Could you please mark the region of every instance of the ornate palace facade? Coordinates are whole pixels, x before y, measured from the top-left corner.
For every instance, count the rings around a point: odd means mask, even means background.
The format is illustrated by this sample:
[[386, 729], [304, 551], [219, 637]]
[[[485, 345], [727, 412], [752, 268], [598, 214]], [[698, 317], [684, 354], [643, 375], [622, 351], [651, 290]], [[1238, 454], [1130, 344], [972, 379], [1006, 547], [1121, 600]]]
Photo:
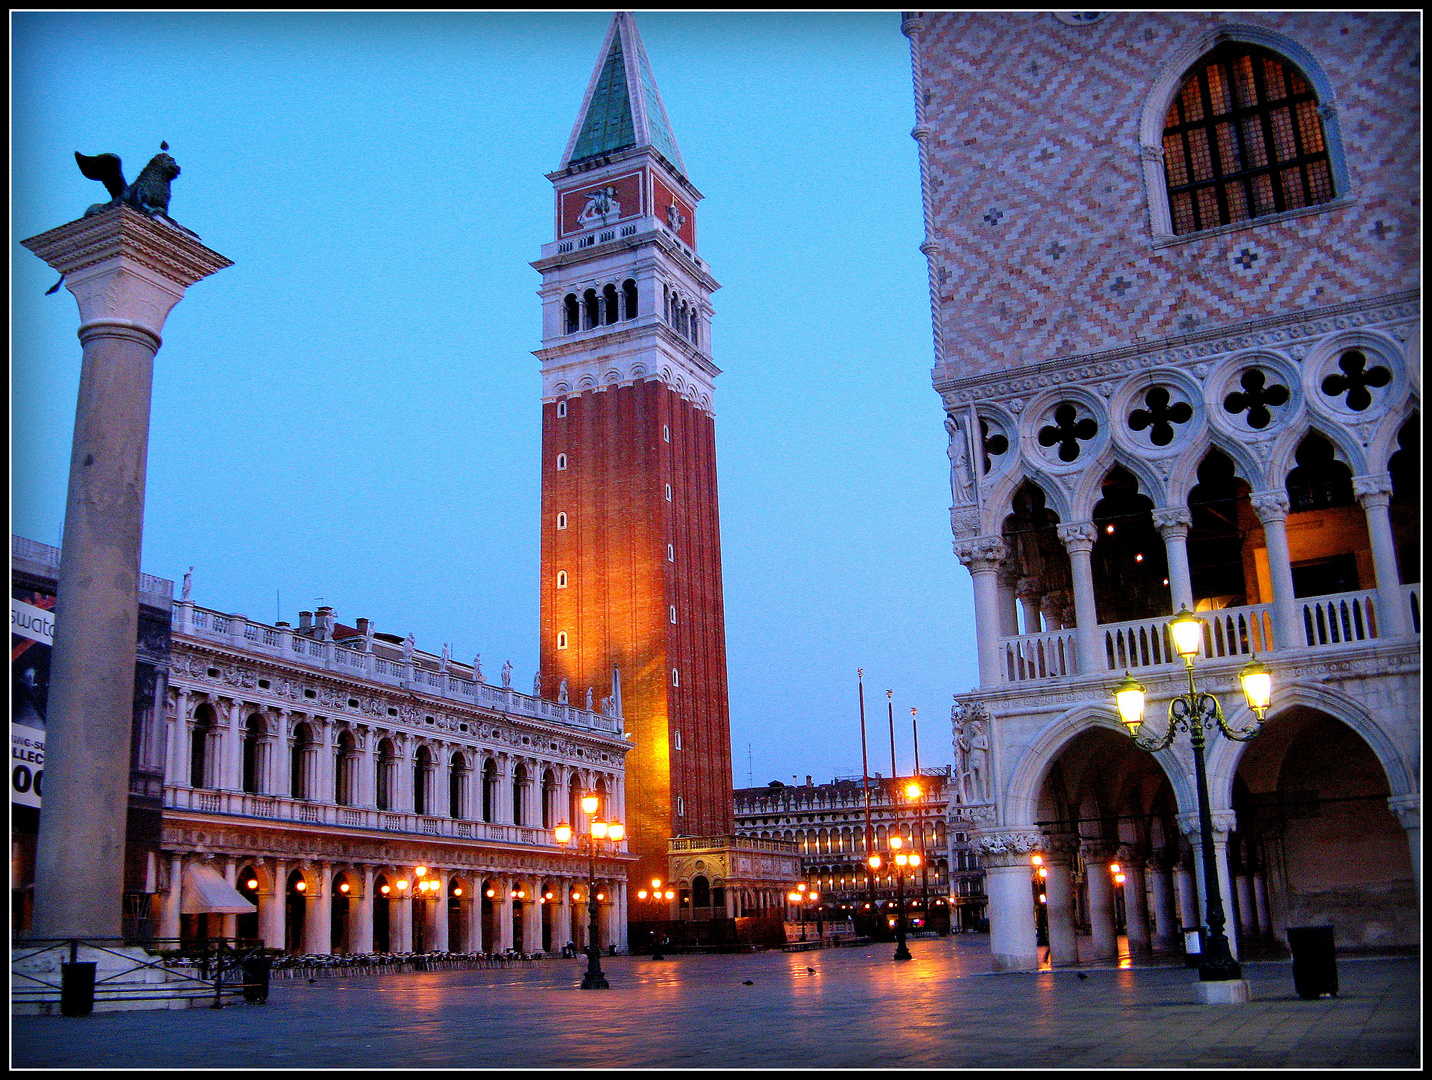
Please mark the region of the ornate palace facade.
[[1043, 864], [1051, 960], [1058, 965], [1178, 946], [1180, 929], [1200, 923], [1196, 794], [1186, 738], [1153, 756], [1135, 748], [1117, 721], [1110, 689], [1128, 671], [1149, 688], [1151, 725], [1162, 732], [1161, 704], [1187, 686], [1164, 627], [1185, 604], [1207, 620], [1198, 684], [1219, 695], [1234, 727], [1251, 724], [1234, 675], [1255, 654], [1273, 669], [1273, 704], [1261, 736], [1243, 745], [1214, 734], [1208, 759], [1217, 861], [1233, 938], [1276, 941], [1286, 927], [1331, 922], [1343, 947], [1416, 944], [1420, 805], [1420, 400], [1418, 16], [1404, 13], [909, 13], [903, 19], [912, 52], [935, 344], [934, 379], [949, 436], [954, 550], [973, 578], [980, 685], [957, 695], [956, 731], [980, 733], [978, 795], [963, 809], [987, 872], [994, 966], [1020, 970], [1037, 964], [1034, 859]]

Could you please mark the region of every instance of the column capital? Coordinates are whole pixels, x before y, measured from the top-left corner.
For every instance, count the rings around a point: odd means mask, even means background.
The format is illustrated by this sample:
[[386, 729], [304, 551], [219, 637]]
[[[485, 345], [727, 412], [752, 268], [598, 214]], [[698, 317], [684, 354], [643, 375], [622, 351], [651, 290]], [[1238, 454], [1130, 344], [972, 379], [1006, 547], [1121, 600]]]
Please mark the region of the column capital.
[[138, 331], [153, 337], [153, 347], [158, 348], [159, 335], [169, 311], [181, 300], [187, 287], [233, 263], [205, 246], [193, 234], [161, 217], [153, 217], [122, 204], [21, 241], [23, 245], [64, 275], [64, 284], [76, 296], [81, 316], [81, 337], [92, 324]]
[[1080, 842], [1079, 837], [1075, 833], [1045, 832], [1040, 850], [1049, 864], [1067, 864], [1079, 850]]
[[1388, 805], [1404, 830], [1420, 828], [1420, 794], [1408, 794], [1388, 797]]
[[1059, 539], [1066, 547], [1071, 554], [1078, 552], [1090, 552], [1097, 537], [1097, 529], [1092, 521], [1083, 521], [1057, 525], [1056, 532]]
[[1099, 838], [1081, 838], [1080, 845], [1081, 853], [1086, 863], [1106, 863], [1112, 861], [1117, 861], [1116, 856], [1117, 846]]
[[1380, 503], [1385, 505], [1389, 500], [1392, 493], [1392, 479], [1389, 473], [1356, 476], [1352, 478], [1354, 494], [1364, 506]]
[[967, 567], [971, 573], [986, 572], [994, 572], [1008, 555], [1008, 547], [1001, 536], [982, 536], [969, 539], [954, 541], [954, 551], [961, 563]]
[[1183, 539], [1187, 537], [1192, 522], [1191, 513], [1186, 506], [1155, 509], [1152, 513], [1153, 523], [1165, 540], [1172, 538]]
[[1254, 492], [1250, 497], [1250, 502], [1261, 522], [1265, 523], [1286, 521], [1290, 508], [1290, 501], [1285, 490], [1275, 489], [1266, 491]]
[[[1236, 830], [1237, 822], [1236, 812], [1231, 809], [1224, 810], [1215, 809], [1210, 812], [1215, 843], [1227, 840], [1228, 834]], [[1176, 822], [1181, 832], [1190, 840], [1191, 846], [1197, 844], [1200, 838], [1201, 829], [1199, 815], [1196, 811], [1176, 814]]]
[[1032, 867], [1031, 854], [1042, 850], [1046, 837], [1042, 832], [1031, 828], [1014, 828], [982, 832], [972, 838], [972, 844], [984, 868], [998, 868], [1016, 866]]

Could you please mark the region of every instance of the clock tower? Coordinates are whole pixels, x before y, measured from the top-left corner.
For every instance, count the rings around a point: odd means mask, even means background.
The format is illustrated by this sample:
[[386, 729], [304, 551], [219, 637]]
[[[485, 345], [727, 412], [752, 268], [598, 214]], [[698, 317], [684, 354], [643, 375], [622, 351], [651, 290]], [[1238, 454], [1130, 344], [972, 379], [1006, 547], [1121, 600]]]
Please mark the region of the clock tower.
[[541, 678], [543, 697], [557, 698], [564, 680], [572, 699], [616, 697], [635, 749], [627, 756], [625, 812], [633, 884], [667, 877], [667, 842], [674, 836], [713, 837], [732, 832], [732, 787], [713, 409], [714, 364], [710, 354], [711, 293], [719, 287], [698, 253], [696, 205], [702, 197], [689, 180], [632, 17], [620, 11], [612, 21], [559, 168], [547, 176], [555, 188], [554, 237], [533, 265], [543, 277], [542, 407]]

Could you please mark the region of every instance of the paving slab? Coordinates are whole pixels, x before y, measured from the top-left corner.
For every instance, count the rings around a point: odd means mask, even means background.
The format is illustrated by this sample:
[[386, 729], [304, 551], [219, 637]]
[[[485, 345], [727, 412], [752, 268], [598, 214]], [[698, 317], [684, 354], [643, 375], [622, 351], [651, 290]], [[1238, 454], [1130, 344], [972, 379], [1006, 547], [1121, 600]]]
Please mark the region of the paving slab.
[[1340, 960], [1340, 997], [1306, 1002], [1295, 996], [1289, 962], [1253, 962], [1244, 966], [1255, 1000], [1243, 1006], [1199, 1006], [1193, 1000], [1195, 973], [1179, 965], [990, 975], [986, 937], [965, 935], [910, 943], [913, 961], [892, 962], [893, 946], [735, 955], [603, 958], [611, 990], [579, 991], [585, 959], [541, 961], [529, 968], [435, 972], [274, 983], [269, 1002], [189, 1011], [12, 1018], [12, 1066], [20, 1068], [611, 1068], [1168, 1068], [1419, 1067], [1421, 1062], [1420, 964], [1414, 959]]

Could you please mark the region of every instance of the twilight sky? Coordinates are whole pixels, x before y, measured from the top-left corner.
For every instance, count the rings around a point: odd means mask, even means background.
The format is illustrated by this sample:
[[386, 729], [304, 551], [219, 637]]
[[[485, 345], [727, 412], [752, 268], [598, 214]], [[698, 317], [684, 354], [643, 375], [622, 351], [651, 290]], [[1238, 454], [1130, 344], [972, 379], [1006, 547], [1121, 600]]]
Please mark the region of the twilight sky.
[[[174, 182], [171, 215], [236, 264], [193, 286], [168, 319], [155, 371], [143, 569], [177, 581], [193, 563], [195, 602], [269, 623], [326, 602], [350, 625], [358, 617], [467, 663], [479, 651], [490, 677], [510, 658], [522, 689], [537, 667], [540, 425], [538, 247], [553, 237], [551, 183], [610, 19], [610, 12], [426, 14], [347, 13], [12, 14], [12, 533], [59, 544], [79, 368], [76, 307], [71, 294], [42, 295], [58, 276], [17, 242], [77, 217], [106, 193], [77, 172], [72, 153], [118, 152], [130, 180], [165, 139], [184, 174]], [[636, 20], [692, 181], [707, 197], [698, 210], [700, 252], [723, 287], [715, 296], [716, 419], [735, 784], [860, 773], [856, 668], [864, 667], [872, 771], [890, 772], [885, 690], [893, 690], [900, 771], [911, 769], [910, 707], [919, 708], [922, 766], [949, 762], [951, 695], [977, 683], [969, 577], [951, 553], [948, 474], [940, 400], [929, 385], [932, 352], [908, 47], [896, 13], [639, 13]]]

